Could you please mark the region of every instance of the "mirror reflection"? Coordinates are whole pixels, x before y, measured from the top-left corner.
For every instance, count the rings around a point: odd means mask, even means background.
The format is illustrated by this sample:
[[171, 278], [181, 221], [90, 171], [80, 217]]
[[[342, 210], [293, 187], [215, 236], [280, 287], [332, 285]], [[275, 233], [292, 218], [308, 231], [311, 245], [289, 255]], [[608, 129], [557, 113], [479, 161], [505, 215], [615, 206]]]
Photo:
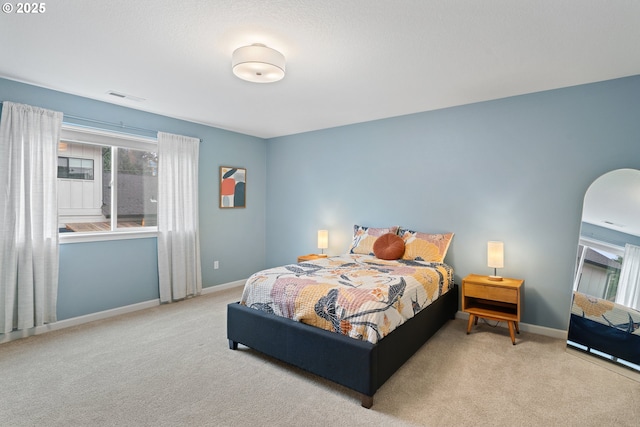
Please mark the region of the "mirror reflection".
[[571, 311], [568, 339], [568, 345], [602, 358], [640, 371], [640, 171], [633, 169], [620, 169], [608, 173], [600, 177], [590, 186], [585, 195]]

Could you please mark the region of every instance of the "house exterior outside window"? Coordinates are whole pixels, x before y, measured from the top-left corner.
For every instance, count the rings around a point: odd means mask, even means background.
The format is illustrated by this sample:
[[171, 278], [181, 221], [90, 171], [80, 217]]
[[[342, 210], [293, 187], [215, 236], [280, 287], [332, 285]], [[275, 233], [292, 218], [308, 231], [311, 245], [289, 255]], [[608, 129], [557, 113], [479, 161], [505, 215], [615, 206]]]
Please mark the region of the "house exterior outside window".
[[157, 230], [157, 190], [158, 186], [157, 171], [158, 159], [155, 139], [64, 125], [58, 151], [58, 195], [59, 227], [62, 241], [71, 234], [88, 235]]

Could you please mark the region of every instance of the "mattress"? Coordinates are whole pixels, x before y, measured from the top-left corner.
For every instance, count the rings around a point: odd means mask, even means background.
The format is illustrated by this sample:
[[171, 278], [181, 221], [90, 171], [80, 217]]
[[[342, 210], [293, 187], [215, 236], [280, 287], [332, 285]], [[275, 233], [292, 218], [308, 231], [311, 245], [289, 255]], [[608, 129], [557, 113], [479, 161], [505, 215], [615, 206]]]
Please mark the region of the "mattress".
[[574, 292], [571, 314], [582, 317], [624, 332], [635, 335], [640, 335], [640, 312], [613, 302], [591, 296], [578, 292]]
[[410, 260], [382, 260], [370, 255], [345, 254], [340, 256], [319, 259], [303, 263], [286, 265], [257, 272], [247, 280], [240, 303], [248, 307], [266, 312], [375, 344], [401, 324], [453, 288], [453, 270], [448, 264]]

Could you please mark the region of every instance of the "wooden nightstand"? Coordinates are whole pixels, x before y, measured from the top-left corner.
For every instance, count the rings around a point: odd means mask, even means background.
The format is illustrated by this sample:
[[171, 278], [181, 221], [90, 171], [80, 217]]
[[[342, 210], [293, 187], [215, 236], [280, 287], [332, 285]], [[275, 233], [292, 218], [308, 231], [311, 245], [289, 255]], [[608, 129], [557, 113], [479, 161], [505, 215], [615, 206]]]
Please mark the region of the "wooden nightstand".
[[466, 333], [469, 334], [474, 323], [477, 324], [478, 317], [499, 321], [507, 321], [512, 344], [515, 345], [515, 338], [514, 329], [518, 334], [521, 311], [521, 288], [525, 280], [509, 278], [504, 278], [500, 281], [489, 280], [488, 276], [470, 274], [462, 280], [462, 310], [470, 314]]
[[299, 263], [313, 260], [321, 258], [326, 258], [328, 254], [310, 254], [306, 255], [298, 256], [297, 261]]

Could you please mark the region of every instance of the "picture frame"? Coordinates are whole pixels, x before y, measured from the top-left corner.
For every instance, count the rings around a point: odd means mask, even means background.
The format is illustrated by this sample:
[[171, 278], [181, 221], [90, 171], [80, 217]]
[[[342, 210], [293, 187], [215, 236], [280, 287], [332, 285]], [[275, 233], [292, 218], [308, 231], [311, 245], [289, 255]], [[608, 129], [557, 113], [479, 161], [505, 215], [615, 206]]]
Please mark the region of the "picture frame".
[[246, 168], [226, 166], [220, 166], [220, 183], [219, 206], [222, 209], [237, 208], [246, 208]]

